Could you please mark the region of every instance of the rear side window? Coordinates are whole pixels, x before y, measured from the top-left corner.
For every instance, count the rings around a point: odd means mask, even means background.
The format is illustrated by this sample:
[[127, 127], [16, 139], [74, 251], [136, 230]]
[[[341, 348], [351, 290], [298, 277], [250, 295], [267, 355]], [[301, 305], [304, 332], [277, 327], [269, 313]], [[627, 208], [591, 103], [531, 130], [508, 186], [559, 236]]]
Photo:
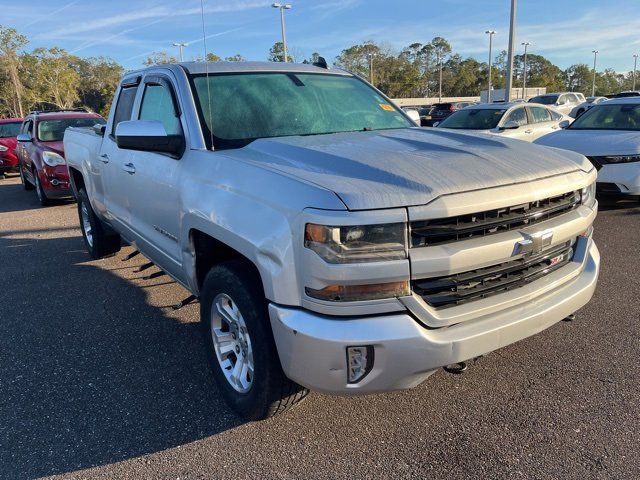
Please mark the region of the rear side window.
[[551, 113], [552, 120], [557, 121], [561, 120], [563, 118], [562, 114], [556, 111], [550, 110], [550, 115]]
[[551, 116], [549, 110], [543, 107], [535, 106], [531, 106], [530, 109], [532, 115], [533, 123], [537, 123], [551, 121]]
[[139, 116], [139, 120], [156, 120], [162, 123], [168, 135], [178, 135], [182, 133], [178, 114], [175, 108], [171, 93], [165, 85], [149, 84], [145, 89]]
[[121, 89], [116, 105], [112, 129], [112, 134], [115, 135], [117, 125], [121, 122], [131, 120], [131, 117], [138, 86], [129, 86]]

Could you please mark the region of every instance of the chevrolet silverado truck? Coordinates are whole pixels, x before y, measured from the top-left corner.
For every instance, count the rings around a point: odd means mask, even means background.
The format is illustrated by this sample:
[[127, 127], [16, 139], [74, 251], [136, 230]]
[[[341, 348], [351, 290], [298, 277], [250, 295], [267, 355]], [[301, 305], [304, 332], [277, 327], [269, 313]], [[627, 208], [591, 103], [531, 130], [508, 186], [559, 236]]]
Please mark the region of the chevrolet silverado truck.
[[263, 419], [299, 402], [309, 390], [342, 395], [366, 394], [414, 387], [442, 367], [458, 372], [470, 360], [540, 332], [584, 306], [594, 294], [599, 270], [599, 252], [592, 239], [592, 225], [596, 216], [595, 169], [583, 155], [507, 139], [418, 127], [383, 94], [354, 74], [320, 65], [283, 63], [219, 62], [161, 65], [125, 74], [119, 86], [106, 126], [92, 129], [72, 128], [65, 132], [64, 146], [86, 248], [95, 259], [116, 253], [123, 242], [131, 244], [198, 298], [209, 363], [219, 391], [231, 408], [247, 419]]

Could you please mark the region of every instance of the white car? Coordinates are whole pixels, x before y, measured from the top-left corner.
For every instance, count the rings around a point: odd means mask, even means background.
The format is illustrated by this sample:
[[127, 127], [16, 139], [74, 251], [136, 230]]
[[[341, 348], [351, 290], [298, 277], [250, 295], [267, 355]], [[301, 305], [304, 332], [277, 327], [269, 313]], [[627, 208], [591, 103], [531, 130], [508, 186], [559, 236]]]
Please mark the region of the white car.
[[580, 104], [573, 109], [569, 114], [570, 117], [576, 118], [582, 114], [590, 108], [609, 99], [607, 97], [597, 96], [588, 96], [585, 102]]
[[586, 100], [583, 94], [579, 92], [559, 92], [555, 93], [550, 93], [537, 96], [530, 99], [528, 102], [542, 104], [553, 107], [557, 110], [564, 114], [569, 115], [572, 110], [579, 105], [585, 102]]
[[402, 107], [402, 109], [407, 116], [417, 125], [420, 126], [421, 122], [420, 114], [418, 109], [414, 107]]
[[535, 143], [574, 151], [586, 155], [598, 170], [597, 187], [603, 193], [610, 193], [632, 195], [640, 195], [640, 97], [613, 99], [595, 106], [577, 118], [568, 129], [556, 132], [538, 139]]
[[568, 126], [574, 119], [562, 114], [547, 106], [528, 103], [507, 103], [481, 104], [464, 108], [455, 112], [444, 120], [435, 125], [439, 128], [458, 129], [474, 131], [474, 133], [485, 133], [498, 135], [503, 137], [514, 138], [531, 142], [537, 138]]

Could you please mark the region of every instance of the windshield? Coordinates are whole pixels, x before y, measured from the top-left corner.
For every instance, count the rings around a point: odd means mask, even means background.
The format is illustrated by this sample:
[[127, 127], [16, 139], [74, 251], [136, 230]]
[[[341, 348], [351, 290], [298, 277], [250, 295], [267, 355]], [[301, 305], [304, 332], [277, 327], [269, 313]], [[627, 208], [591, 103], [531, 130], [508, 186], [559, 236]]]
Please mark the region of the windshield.
[[537, 103], [541, 104], [550, 105], [555, 104], [558, 98], [558, 96], [548, 95], [545, 95], [541, 96], [534, 97], [528, 101], [531, 103]]
[[507, 109], [476, 109], [468, 107], [454, 113], [438, 124], [438, 128], [469, 129], [492, 129], [496, 127]]
[[[308, 135], [355, 131], [392, 129], [415, 126], [381, 95], [365, 83], [355, 77], [324, 74], [288, 73], [244, 73], [205, 75], [193, 76], [193, 84], [206, 140], [213, 139], [213, 146], [218, 149], [243, 147], [255, 139], [283, 136]], [[208, 102], [209, 92], [212, 98]]]
[[16, 137], [18, 135], [22, 122], [17, 122], [13, 123], [0, 123], [0, 138]]
[[65, 130], [70, 127], [91, 127], [96, 124], [104, 124], [106, 123], [104, 119], [97, 117], [92, 117], [88, 118], [70, 118], [43, 120], [39, 121], [37, 130], [38, 140], [45, 142], [63, 141], [63, 139]]
[[632, 130], [636, 131], [640, 130], [640, 103], [630, 104], [608, 104], [604, 103], [592, 107], [576, 119], [568, 128], [574, 130]]

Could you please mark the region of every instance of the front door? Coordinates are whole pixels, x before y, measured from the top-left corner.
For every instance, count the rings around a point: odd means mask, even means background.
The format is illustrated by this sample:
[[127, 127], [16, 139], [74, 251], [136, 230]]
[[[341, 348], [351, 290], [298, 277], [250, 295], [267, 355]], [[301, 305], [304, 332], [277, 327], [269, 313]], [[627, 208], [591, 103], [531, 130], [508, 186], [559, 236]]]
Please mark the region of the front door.
[[[175, 277], [180, 278], [182, 274], [181, 242], [180, 233], [180, 159], [168, 154], [148, 151], [134, 151], [127, 168], [134, 171], [129, 173], [132, 184], [130, 194], [131, 224], [140, 248], [149, 256]], [[181, 122], [180, 108], [175, 94], [175, 90], [169, 78], [163, 75], [150, 74], [145, 77], [139, 111], [138, 119], [147, 121], [154, 120], [162, 123], [167, 134], [184, 136], [184, 128]]]

